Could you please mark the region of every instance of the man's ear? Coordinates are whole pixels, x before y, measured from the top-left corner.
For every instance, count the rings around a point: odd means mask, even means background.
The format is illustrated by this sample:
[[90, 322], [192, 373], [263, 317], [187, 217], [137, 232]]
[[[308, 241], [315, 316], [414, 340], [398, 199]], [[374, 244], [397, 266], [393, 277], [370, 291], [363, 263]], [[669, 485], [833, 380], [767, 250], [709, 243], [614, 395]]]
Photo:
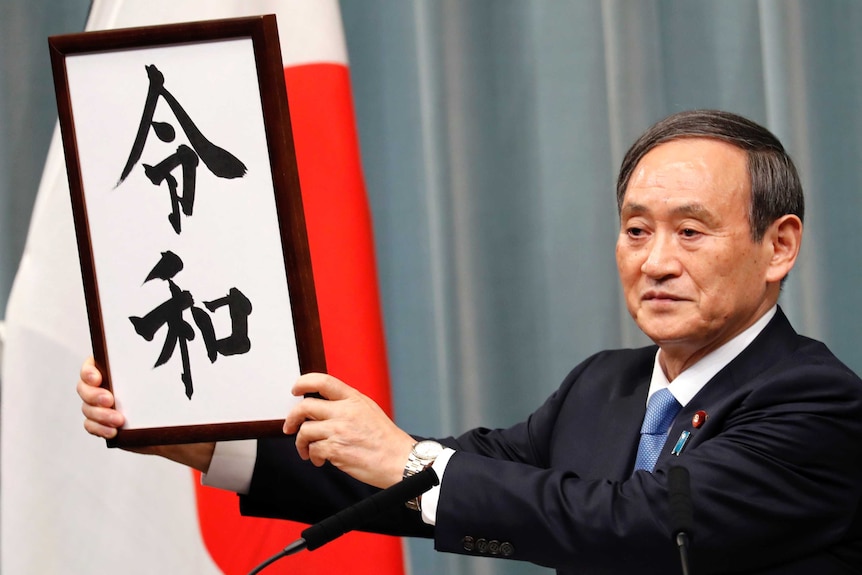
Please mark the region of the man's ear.
[[767, 282], [780, 282], [790, 271], [794, 265], [800, 250], [802, 238], [803, 224], [799, 217], [790, 213], [779, 218], [771, 224], [763, 238], [763, 242], [767, 242], [771, 247], [771, 254], [767, 276]]

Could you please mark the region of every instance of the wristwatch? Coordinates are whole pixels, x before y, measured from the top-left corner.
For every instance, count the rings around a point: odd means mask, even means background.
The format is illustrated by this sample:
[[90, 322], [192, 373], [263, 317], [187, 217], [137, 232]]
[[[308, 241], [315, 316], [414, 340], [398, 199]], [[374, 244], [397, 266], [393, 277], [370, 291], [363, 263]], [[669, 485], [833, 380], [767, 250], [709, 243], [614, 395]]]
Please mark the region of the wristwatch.
[[[404, 469], [403, 476], [405, 478], [413, 475], [422, 471], [431, 465], [445, 448], [439, 443], [432, 440], [424, 440], [414, 444]], [[412, 510], [420, 511], [420, 503], [421, 495], [406, 502], [405, 505]]]

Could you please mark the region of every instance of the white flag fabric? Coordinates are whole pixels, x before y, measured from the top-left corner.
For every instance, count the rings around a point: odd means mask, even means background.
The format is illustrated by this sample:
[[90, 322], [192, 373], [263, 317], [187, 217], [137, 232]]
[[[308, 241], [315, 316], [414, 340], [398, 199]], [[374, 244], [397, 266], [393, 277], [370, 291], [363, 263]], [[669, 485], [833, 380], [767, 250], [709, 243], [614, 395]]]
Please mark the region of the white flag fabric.
[[[189, 470], [156, 457], [146, 457], [106, 448], [103, 442], [85, 434], [74, 385], [82, 360], [92, 354], [59, 128], [51, 144], [34, 209], [25, 250], [8, 302], [2, 365], [2, 467], [0, 572], [10, 574], [200, 574], [243, 573], [290, 541], [281, 531], [275, 530], [280, 547], [260, 543], [276, 522], [230, 523], [237, 506], [233, 495], [222, 501], [199, 486]], [[277, 16], [315, 275], [319, 283], [338, 252], [339, 287], [317, 288], [328, 365], [359, 380], [365, 376], [383, 386], [382, 390], [365, 390], [387, 408], [389, 399], [367, 203], [362, 185], [347, 77], [346, 50], [337, 0], [94, 0], [86, 29], [93, 30], [273, 13]], [[313, 118], [299, 118], [291, 95], [291, 80], [300, 87], [326, 85], [315, 78], [300, 81], [305, 65], [322, 63], [339, 68], [345, 121], [335, 126], [327, 110], [327, 126], [319, 127]], [[351, 565], [356, 557], [348, 548], [318, 555], [318, 565], [302, 568], [292, 561], [288, 570], [277, 565], [266, 572], [320, 573], [320, 561], [330, 561], [322, 572], [402, 574], [401, 546], [395, 539], [361, 535], [355, 544], [370, 552], [377, 566], [368, 572]], [[342, 156], [317, 150], [297, 133], [304, 129], [327, 143], [352, 147], [342, 165], [322, 164], [322, 159]], [[338, 315], [357, 309], [357, 299], [367, 313], [359, 323]], [[363, 250], [343, 266], [344, 251]], [[353, 228], [339, 224], [338, 216], [353, 222]], [[344, 178], [346, 172], [353, 179], [347, 183], [326, 178]], [[340, 554], [345, 556], [343, 566], [333, 563]], [[338, 234], [358, 233], [362, 240]]]

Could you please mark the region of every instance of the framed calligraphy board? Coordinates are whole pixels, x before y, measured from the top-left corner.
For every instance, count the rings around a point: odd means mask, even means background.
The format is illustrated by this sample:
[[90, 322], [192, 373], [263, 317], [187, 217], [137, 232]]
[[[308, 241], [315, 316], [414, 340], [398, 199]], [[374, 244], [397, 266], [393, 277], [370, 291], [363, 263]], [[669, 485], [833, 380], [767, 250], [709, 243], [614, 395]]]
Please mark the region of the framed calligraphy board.
[[95, 360], [127, 421], [110, 446], [136, 446], [249, 438], [280, 434], [283, 420], [294, 400], [289, 389], [300, 373], [326, 370], [275, 16], [264, 16], [51, 36], [49, 44], [86, 301]]

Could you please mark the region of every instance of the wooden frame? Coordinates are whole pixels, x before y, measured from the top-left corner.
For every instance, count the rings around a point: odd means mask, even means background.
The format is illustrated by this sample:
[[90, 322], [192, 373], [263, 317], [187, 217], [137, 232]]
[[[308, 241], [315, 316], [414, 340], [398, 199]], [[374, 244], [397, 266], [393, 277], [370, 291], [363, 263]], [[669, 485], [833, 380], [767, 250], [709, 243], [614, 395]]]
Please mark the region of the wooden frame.
[[275, 16], [265, 16], [82, 33], [48, 38], [94, 356], [126, 424], [109, 446], [135, 446], [249, 438], [280, 434], [284, 416], [294, 400], [289, 391], [299, 373], [326, 370]]

